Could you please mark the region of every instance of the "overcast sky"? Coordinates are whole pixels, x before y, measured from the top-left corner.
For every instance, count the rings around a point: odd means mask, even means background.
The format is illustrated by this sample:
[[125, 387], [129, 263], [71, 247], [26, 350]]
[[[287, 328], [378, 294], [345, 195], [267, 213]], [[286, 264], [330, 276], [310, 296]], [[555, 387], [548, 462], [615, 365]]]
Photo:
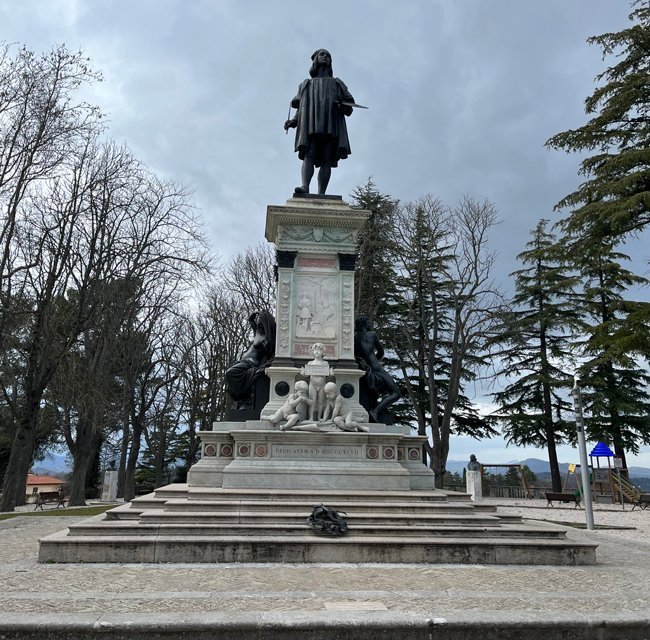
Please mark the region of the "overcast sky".
[[[293, 132], [286, 136], [282, 127], [298, 84], [307, 77], [312, 51], [325, 47], [332, 53], [334, 74], [344, 80], [357, 102], [371, 108], [357, 111], [347, 120], [353, 155], [334, 169], [328, 192], [345, 196], [371, 176], [381, 191], [406, 202], [430, 192], [451, 205], [463, 194], [494, 201], [502, 220], [491, 239], [498, 256], [497, 275], [505, 286], [532, 229], [540, 217], [558, 220], [552, 206], [578, 185], [577, 157], [545, 149], [544, 142], [554, 133], [584, 124], [583, 100], [594, 90], [594, 77], [605, 68], [598, 48], [586, 45], [586, 37], [627, 27], [628, 0], [404, 0], [400, 2], [353, 0], [320, 2], [243, 0], [0, 0], [0, 40], [22, 43], [39, 52], [60, 43], [85, 52], [105, 78], [88, 96], [108, 113], [111, 138], [127, 142], [136, 155], [158, 173], [180, 180], [193, 190], [216, 253], [226, 258], [263, 239], [266, 205], [284, 203], [299, 182], [300, 164], [293, 152]], [[464, 459], [474, 450], [482, 462], [501, 462], [532, 455], [545, 458], [545, 451], [505, 449], [502, 441], [478, 442], [452, 441], [451, 459]], [[629, 246], [638, 273], [646, 273], [649, 251], [638, 241]], [[650, 447], [630, 463], [650, 467]], [[577, 453], [563, 448], [560, 460], [577, 462]]]

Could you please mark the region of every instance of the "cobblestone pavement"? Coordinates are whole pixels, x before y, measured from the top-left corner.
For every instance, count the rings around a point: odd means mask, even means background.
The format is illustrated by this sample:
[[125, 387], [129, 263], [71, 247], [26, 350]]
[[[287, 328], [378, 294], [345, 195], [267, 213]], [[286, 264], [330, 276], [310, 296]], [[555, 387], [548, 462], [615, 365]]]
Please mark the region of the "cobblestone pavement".
[[[0, 522], [0, 610], [6, 614], [28, 615], [66, 612], [140, 614], [184, 614], [206, 612], [232, 613], [273, 612], [388, 612], [434, 616], [457, 621], [504, 616], [546, 619], [551, 615], [576, 619], [593, 617], [642, 619], [650, 616], [650, 543], [621, 539], [607, 533], [570, 530], [571, 539], [597, 541], [599, 565], [581, 567], [340, 564], [336, 565], [262, 564], [149, 564], [107, 565], [37, 564], [38, 540], [84, 518], [64, 517], [18, 517]], [[650, 510], [638, 521], [650, 526]]]

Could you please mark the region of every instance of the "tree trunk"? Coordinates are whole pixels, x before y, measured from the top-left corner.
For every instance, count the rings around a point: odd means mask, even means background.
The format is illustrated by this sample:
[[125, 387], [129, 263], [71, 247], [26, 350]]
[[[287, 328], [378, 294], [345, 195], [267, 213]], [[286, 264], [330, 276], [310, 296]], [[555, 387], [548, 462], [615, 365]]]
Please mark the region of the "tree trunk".
[[88, 457], [89, 461], [85, 481], [86, 495], [88, 495], [88, 491], [92, 489], [96, 491], [98, 487], [101, 483], [100, 470], [101, 463], [100, 458], [101, 450], [104, 440], [103, 434], [100, 428], [95, 423], [93, 430], [89, 455]]
[[86, 506], [85, 495], [85, 483], [89, 460], [87, 451], [78, 449], [77, 453], [73, 458], [73, 469], [70, 484], [70, 494], [68, 506]]
[[164, 473], [167, 442], [166, 433], [161, 427], [160, 438], [157, 449], [155, 451], [154, 456], [155, 478], [155, 487], [159, 487], [165, 485]]
[[27, 475], [31, 466], [34, 452], [34, 436], [40, 408], [40, 394], [33, 393], [28, 387], [24, 403], [24, 412], [21, 417], [12, 446], [6, 471], [0, 507], [0, 511], [14, 511], [16, 506], [24, 505], [26, 501], [26, 491]]
[[124, 501], [131, 501], [135, 496], [135, 472], [139, 455], [143, 425], [133, 424], [133, 435], [131, 445], [125, 470], [124, 497]]
[[[543, 399], [544, 430], [549, 460], [552, 486], [553, 492], [561, 492], [562, 488], [562, 484], [556, 448], [555, 432], [553, 418], [553, 411], [550, 385], [548, 381], [549, 377], [549, 370], [546, 335], [546, 330], [542, 322], [540, 329], [540, 351]], [[540, 311], [544, 308], [543, 301], [540, 299], [539, 307]]]
[[547, 448], [551, 473], [552, 489], [556, 492], [561, 492], [562, 488], [561, 474], [560, 474], [554, 433], [551, 429], [550, 433], [547, 429], [546, 433], [547, 443]]
[[85, 418], [80, 418], [78, 422], [75, 441], [75, 449], [73, 453], [73, 466], [70, 483], [70, 487], [69, 506], [86, 506], [85, 493], [86, 478], [89, 461], [91, 436], [91, 426], [89, 420]]
[[117, 492], [117, 497], [124, 497], [124, 493], [127, 461], [130, 430], [130, 425], [128, 413], [126, 411], [123, 421], [123, 436], [121, 444], [118, 473]]

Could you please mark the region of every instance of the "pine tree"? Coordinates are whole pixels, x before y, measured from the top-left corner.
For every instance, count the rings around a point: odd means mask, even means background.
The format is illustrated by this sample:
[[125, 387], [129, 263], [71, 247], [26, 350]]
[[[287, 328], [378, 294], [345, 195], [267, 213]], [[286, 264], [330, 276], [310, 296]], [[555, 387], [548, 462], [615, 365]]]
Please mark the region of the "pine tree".
[[582, 161], [579, 172], [585, 179], [578, 189], [559, 202], [556, 208], [568, 208], [572, 210], [565, 226], [569, 232], [579, 231], [598, 237], [602, 236], [617, 238], [642, 229], [650, 222], [650, 1], [637, 0], [629, 17], [634, 25], [617, 33], [607, 33], [589, 38], [588, 42], [602, 47], [603, 58], [614, 56], [618, 60], [596, 78], [596, 82], [603, 82], [585, 102], [586, 113], [592, 117], [584, 126], [557, 134], [547, 141], [547, 146], [569, 152], [593, 153]]
[[401, 420], [417, 425], [419, 435], [430, 435], [431, 443], [427, 450], [438, 488], [442, 486], [452, 433], [481, 438], [496, 435], [489, 421], [482, 417], [464, 392], [465, 385], [474, 379], [479, 366], [485, 364], [485, 345], [494, 307], [498, 305], [499, 297], [490, 280], [492, 256], [487, 247], [487, 235], [496, 218], [496, 211], [490, 202], [479, 203], [466, 197], [452, 210], [436, 199], [426, 196], [401, 208], [396, 216], [395, 295], [389, 300], [390, 316], [389, 332], [394, 356], [392, 363], [400, 372], [398, 384], [404, 389]]
[[650, 444], [650, 395], [647, 390], [650, 378], [641, 366], [638, 355], [645, 352], [650, 341], [650, 328], [647, 323], [639, 324], [633, 318], [650, 317], [650, 304], [625, 300], [624, 293], [631, 287], [647, 284], [647, 280], [630, 272], [621, 265], [629, 257], [614, 250], [610, 240], [579, 239], [571, 245], [570, 252], [580, 270], [584, 284], [579, 304], [585, 316], [583, 352], [585, 361], [580, 370], [585, 390], [586, 427], [592, 439], [612, 443], [617, 456], [621, 457], [626, 468], [625, 451], [638, 452], [639, 444]]
[[352, 208], [369, 211], [371, 215], [359, 236], [357, 248], [357, 261], [355, 277], [355, 316], [365, 315], [379, 331], [385, 326], [387, 312], [387, 300], [394, 288], [394, 277], [393, 260], [394, 248], [393, 221], [398, 202], [389, 196], [380, 192], [376, 187], [373, 181], [369, 178], [365, 185], [358, 186], [351, 195], [353, 201]]
[[504, 389], [492, 395], [500, 407], [495, 414], [502, 424], [507, 441], [523, 446], [545, 447], [548, 451], [553, 488], [556, 492], [562, 489], [556, 446], [568, 439], [567, 425], [562, 416], [571, 406], [562, 390], [570, 386], [571, 378], [562, 366], [571, 356], [570, 330], [579, 328], [579, 320], [575, 306], [573, 289], [576, 281], [567, 271], [556, 245], [555, 236], [545, 229], [549, 221], [541, 220], [531, 234], [533, 239], [526, 245], [527, 249], [517, 257], [526, 267], [515, 272], [515, 294], [512, 301], [512, 308], [503, 314], [500, 327], [493, 340], [502, 347], [500, 358], [502, 367], [501, 374], [512, 381]]

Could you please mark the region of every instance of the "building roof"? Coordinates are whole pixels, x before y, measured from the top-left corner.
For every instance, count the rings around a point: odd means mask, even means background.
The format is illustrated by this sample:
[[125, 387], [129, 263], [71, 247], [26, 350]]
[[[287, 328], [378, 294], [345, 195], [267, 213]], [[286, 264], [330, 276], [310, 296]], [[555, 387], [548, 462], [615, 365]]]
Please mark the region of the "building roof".
[[49, 476], [38, 475], [32, 474], [28, 474], [27, 479], [27, 485], [41, 485], [54, 484], [59, 485], [64, 482], [60, 479]]

